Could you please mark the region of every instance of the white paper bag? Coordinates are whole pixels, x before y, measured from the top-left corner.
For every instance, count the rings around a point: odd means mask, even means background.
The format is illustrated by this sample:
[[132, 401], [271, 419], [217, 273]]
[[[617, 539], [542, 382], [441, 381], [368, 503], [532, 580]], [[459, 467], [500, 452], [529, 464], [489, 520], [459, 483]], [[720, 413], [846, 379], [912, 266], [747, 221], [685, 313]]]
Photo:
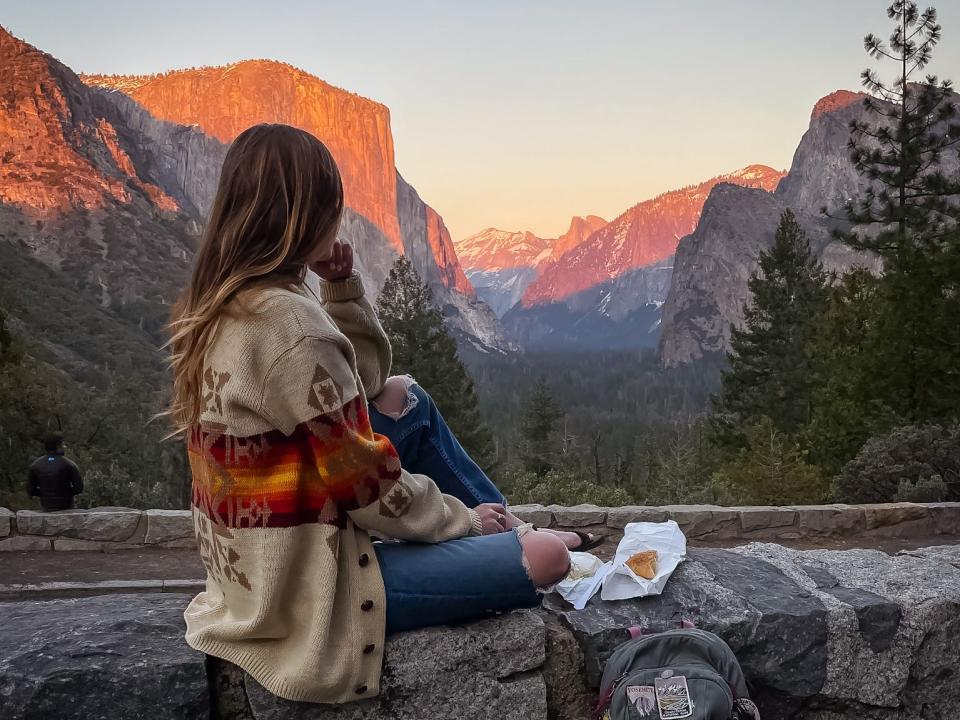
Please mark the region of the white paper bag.
[[[686, 557], [686, 538], [675, 521], [670, 520], [662, 523], [631, 523], [626, 525], [623, 538], [619, 544], [614, 558], [608, 565], [607, 571], [603, 573], [601, 595], [602, 600], [616, 600], [660, 594], [677, 565]], [[650, 580], [637, 576], [625, 563], [631, 556], [643, 550], [656, 550], [658, 554], [658, 564], [656, 576]]]
[[575, 609], [583, 609], [588, 601], [595, 593], [609, 563], [604, 563], [597, 557], [587, 552], [570, 552], [571, 570], [563, 580], [553, 586], [552, 590], [556, 592], [573, 605]]

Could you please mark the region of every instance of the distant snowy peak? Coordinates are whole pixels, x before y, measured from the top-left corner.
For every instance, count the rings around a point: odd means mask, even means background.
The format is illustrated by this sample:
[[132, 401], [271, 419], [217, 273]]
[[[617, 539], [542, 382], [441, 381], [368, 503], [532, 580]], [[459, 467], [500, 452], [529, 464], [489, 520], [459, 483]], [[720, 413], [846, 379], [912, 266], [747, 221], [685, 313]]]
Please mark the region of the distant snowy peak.
[[594, 215], [584, 217], [574, 216], [571, 220], [568, 230], [558, 238], [542, 238], [529, 231], [508, 231], [490, 228], [455, 242], [457, 255], [463, 267], [469, 270], [492, 272], [517, 268], [534, 268], [547, 261], [553, 260], [582, 242], [593, 232], [606, 224], [604, 219]]
[[529, 267], [534, 265], [540, 255], [549, 250], [551, 241], [537, 236], [530, 232], [516, 232], [500, 230], [495, 228], [488, 228], [480, 232], [455, 242], [456, 253], [462, 265], [468, 270], [477, 270], [494, 271], [517, 267]]

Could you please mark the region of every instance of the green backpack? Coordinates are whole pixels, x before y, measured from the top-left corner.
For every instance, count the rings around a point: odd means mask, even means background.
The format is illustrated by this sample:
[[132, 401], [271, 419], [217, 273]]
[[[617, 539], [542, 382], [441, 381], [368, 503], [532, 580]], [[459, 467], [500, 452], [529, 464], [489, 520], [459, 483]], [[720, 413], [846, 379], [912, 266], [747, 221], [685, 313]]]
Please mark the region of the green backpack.
[[734, 653], [722, 639], [712, 633], [690, 627], [642, 636], [638, 628], [630, 628], [632, 639], [619, 646], [608, 659], [603, 672], [596, 718], [604, 720], [759, 720], [759, 712], [749, 697], [744, 676]]

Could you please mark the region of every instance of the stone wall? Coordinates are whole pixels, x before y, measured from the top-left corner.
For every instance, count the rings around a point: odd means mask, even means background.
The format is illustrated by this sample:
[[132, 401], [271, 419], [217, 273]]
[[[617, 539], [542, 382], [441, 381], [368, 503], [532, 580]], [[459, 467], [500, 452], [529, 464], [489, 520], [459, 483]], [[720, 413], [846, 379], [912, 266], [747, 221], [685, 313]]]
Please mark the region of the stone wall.
[[190, 510], [140, 510], [118, 507], [100, 507], [91, 509], [80, 509], [52, 512], [22, 510], [15, 513], [0, 507], [0, 551], [28, 551], [47, 550], [76, 551], [80, 550], [106, 551], [148, 547], [183, 548], [196, 547]]
[[571, 507], [532, 505], [512, 506], [511, 510], [519, 517], [541, 527], [584, 530], [607, 535], [619, 535], [628, 523], [675, 520], [688, 538], [704, 540], [734, 540], [753, 541], [835, 537], [927, 537], [960, 534], [960, 503], [890, 503], [866, 505], [833, 504], [829, 505], [765, 507], [761, 506], [729, 507], [706, 505], [677, 505], [656, 507], [630, 506], [606, 508], [586, 504]]
[[737, 653], [764, 720], [956, 720], [960, 696], [960, 546], [940, 546], [888, 555], [874, 550], [798, 551], [771, 544], [754, 543], [734, 549], [695, 549], [677, 569], [661, 596], [607, 603], [595, 597], [583, 611], [574, 611], [555, 595], [547, 596], [542, 610], [516, 612], [454, 628], [433, 628], [397, 635], [387, 641], [382, 694], [378, 698], [336, 707], [294, 703], [274, 698], [238, 668], [218, 661], [209, 663], [183, 643], [183, 610], [189, 598], [171, 594], [109, 595], [79, 599], [0, 603], [0, 715], [4, 720], [116, 718], [270, 720], [580, 720], [589, 717], [602, 664], [632, 624], [654, 633], [688, 620], [723, 637]]
[[[585, 530], [618, 537], [627, 523], [640, 521], [659, 522], [669, 519], [676, 520], [688, 538], [696, 540], [788, 541], [804, 538], [844, 537], [926, 537], [960, 535], [960, 503], [893, 503], [872, 505], [841, 505], [774, 507], [726, 507], [703, 505], [682, 505], [655, 507], [632, 506], [609, 508], [588, 505], [568, 506], [517, 505], [511, 508], [518, 517], [543, 527]], [[127, 508], [103, 507], [86, 510], [73, 510], [50, 513], [22, 510], [15, 513], [0, 507], [0, 550], [93, 550], [106, 551], [146, 546], [190, 548], [195, 544], [190, 510], [138, 510]]]

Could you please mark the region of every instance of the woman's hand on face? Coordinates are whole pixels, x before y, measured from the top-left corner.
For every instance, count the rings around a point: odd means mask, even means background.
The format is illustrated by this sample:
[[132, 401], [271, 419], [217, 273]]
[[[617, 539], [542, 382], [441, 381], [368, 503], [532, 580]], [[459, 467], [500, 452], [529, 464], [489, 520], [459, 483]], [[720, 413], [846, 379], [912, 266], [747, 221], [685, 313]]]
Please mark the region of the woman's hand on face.
[[338, 240], [334, 242], [331, 255], [329, 259], [313, 263], [310, 268], [324, 280], [332, 282], [347, 279], [351, 275], [353, 268], [353, 255], [352, 246]]
[[476, 506], [475, 510], [480, 517], [482, 523], [484, 535], [496, 534], [505, 531], [507, 522], [506, 511], [505, 507], [501, 504], [493, 503], [487, 503]]

